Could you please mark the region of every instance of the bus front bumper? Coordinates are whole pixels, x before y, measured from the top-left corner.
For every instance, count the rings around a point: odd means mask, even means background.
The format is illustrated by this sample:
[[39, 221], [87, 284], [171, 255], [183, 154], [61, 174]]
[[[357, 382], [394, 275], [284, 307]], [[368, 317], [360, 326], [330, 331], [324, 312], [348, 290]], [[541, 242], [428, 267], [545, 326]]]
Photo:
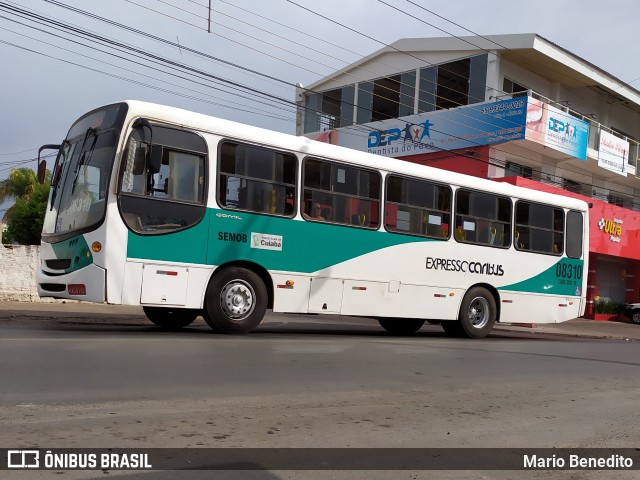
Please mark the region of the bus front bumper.
[[45, 273], [41, 267], [39, 267], [36, 274], [36, 278], [38, 293], [40, 297], [50, 297], [62, 299], [67, 299], [78, 300], [97, 303], [103, 303], [106, 299], [106, 270], [97, 266], [92, 264], [78, 270], [70, 273], [59, 275], [50, 275]]

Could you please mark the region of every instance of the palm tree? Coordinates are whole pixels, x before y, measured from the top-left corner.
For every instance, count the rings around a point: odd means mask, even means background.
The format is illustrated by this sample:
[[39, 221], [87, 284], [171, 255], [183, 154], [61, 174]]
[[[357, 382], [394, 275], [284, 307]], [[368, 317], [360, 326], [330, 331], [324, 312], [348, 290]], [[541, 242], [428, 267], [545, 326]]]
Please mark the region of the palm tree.
[[35, 171], [24, 167], [17, 169], [12, 169], [8, 178], [0, 181], [0, 204], [10, 199], [24, 197], [28, 198], [38, 183], [38, 180]]

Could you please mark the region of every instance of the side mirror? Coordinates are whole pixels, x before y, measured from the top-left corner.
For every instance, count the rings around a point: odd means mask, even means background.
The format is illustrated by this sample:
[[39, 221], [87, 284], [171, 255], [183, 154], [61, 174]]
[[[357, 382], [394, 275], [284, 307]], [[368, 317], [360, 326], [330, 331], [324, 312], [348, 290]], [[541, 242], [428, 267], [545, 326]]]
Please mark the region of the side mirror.
[[148, 129], [149, 133], [149, 137], [148, 142], [144, 133], [142, 133], [141, 138], [142, 138], [142, 142], [151, 144], [152, 134], [152, 127], [150, 123], [147, 119], [141, 118], [137, 118], [134, 122], [132, 126], [133, 129], [140, 130], [144, 131], [144, 129]]
[[46, 171], [47, 164], [46, 160], [41, 160], [38, 164], [37, 176], [39, 184], [43, 184], [45, 183]]
[[41, 147], [38, 151], [37, 177], [40, 184], [44, 184], [46, 175], [46, 160], [41, 160], [41, 154], [43, 150], [56, 150], [59, 152], [63, 145], [64, 144], [46, 144]]
[[151, 173], [154, 174], [159, 172], [162, 164], [163, 149], [162, 145], [152, 145], [151, 152], [149, 157], [148, 168]]
[[147, 145], [143, 143], [139, 143], [135, 151], [134, 161], [132, 173], [135, 175], [140, 175], [144, 173], [146, 165], [146, 161], [147, 157], [148, 149]]
[[[153, 149], [149, 152], [149, 148], [152, 144], [152, 138], [153, 130], [150, 122], [144, 118], [139, 118], [134, 121], [132, 129], [140, 131], [140, 144], [135, 153], [133, 172], [134, 175], [142, 175], [147, 167], [152, 173], [159, 171], [160, 163], [154, 171]], [[148, 139], [146, 135], [146, 130], [148, 130]]]

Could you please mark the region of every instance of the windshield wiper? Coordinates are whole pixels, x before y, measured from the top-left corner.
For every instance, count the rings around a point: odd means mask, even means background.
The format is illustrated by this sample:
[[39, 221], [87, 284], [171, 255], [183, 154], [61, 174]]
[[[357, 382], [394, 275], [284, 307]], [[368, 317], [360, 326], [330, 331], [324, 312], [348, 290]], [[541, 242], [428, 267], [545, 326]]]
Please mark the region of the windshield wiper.
[[[72, 196], [74, 194], [81, 168], [85, 165], [85, 161], [88, 164], [90, 160], [97, 141], [96, 129], [89, 127], [85, 135], [82, 146], [81, 151], [82, 153], [77, 165], [76, 169], [74, 173], [75, 174], [71, 192]], [[93, 141], [91, 146], [88, 150], [84, 150], [85, 145], [87, 140], [90, 135], [93, 135]], [[86, 159], [88, 156], [89, 160], [87, 162]]]
[[55, 199], [59, 188], [59, 183], [61, 175], [62, 167], [65, 163], [64, 161], [60, 162], [61, 159], [65, 157], [64, 149], [70, 146], [70, 140], [65, 139], [60, 146], [59, 153], [57, 157], [54, 165], [53, 170], [50, 187], [52, 188], [51, 201], [50, 209], [52, 209], [54, 204]]

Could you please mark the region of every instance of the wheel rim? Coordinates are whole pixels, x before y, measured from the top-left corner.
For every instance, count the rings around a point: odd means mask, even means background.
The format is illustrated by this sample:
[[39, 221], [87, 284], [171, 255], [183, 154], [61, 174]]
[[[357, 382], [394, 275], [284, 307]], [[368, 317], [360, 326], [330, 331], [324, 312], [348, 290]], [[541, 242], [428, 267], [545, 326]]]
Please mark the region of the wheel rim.
[[636, 323], [640, 324], [640, 313], [635, 313], [632, 318], [632, 320], [635, 324]]
[[251, 285], [240, 280], [233, 280], [225, 285], [221, 292], [220, 301], [221, 308], [228, 317], [235, 320], [240, 320], [250, 315], [255, 307], [255, 293]]
[[489, 309], [490, 311], [489, 303], [486, 298], [482, 297], [476, 297], [469, 303], [468, 314], [468, 318], [472, 327], [480, 329], [487, 325], [489, 321]]

